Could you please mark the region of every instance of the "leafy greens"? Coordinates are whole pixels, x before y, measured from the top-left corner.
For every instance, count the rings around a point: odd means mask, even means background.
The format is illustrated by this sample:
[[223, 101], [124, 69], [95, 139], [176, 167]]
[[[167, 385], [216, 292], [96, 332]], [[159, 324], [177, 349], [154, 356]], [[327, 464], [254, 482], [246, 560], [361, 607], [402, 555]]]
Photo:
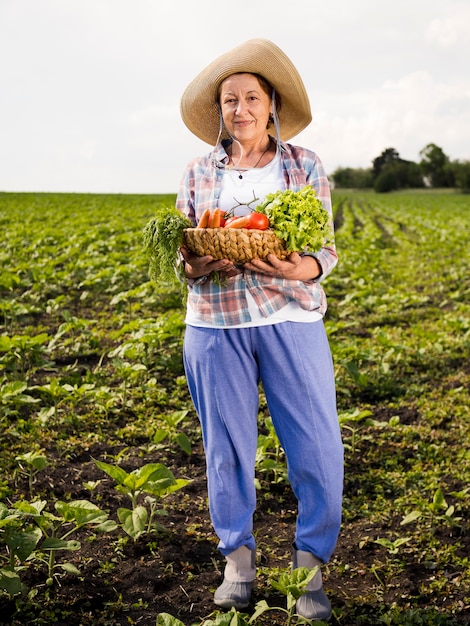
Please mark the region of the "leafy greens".
[[177, 265], [179, 250], [183, 243], [185, 229], [193, 226], [191, 221], [180, 211], [174, 207], [162, 207], [157, 210], [155, 215], [146, 225], [143, 231], [143, 244], [149, 260], [149, 276], [156, 281], [162, 281], [175, 282], [175, 279], [183, 280], [182, 265]]
[[256, 211], [266, 214], [269, 219], [271, 227], [278, 238], [285, 241], [287, 249], [292, 252], [298, 252], [307, 250], [311, 252], [317, 252], [326, 243], [333, 241], [333, 232], [331, 226], [331, 216], [323, 206], [312, 186], [308, 185], [296, 192], [292, 190], [279, 191], [267, 195], [264, 201], [256, 207]]

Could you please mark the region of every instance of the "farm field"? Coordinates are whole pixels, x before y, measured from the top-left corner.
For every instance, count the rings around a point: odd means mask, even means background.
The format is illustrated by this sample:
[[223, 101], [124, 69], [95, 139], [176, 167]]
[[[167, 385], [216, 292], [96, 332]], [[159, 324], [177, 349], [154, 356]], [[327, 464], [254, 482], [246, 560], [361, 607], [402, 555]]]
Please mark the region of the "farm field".
[[[252, 604], [244, 615], [216, 613], [211, 594], [221, 581], [223, 564], [208, 516], [204, 460], [199, 428], [186, 386], [181, 357], [184, 328], [181, 289], [176, 285], [155, 285], [148, 279], [148, 264], [142, 247], [142, 231], [157, 206], [173, 204], [174, 195], [0, 194], [0, 218], [4, 237], [0, 253], [0, 624], [65, 624], [69, 626], [168, 625], [306, 624], [286, 614], [287, 597], [271, 584], [288, 571], [297, 504], [286, 481], [285, 463], [262, 398], [257, 467], [258, 505], [254, 526], [258, 544], [258, 577]], [[383, 193], [334, 191], [334, 212], [339, 264], [325, 282], [329, 305], [326, 321], [335, 363], [339, 414], [345, 447], [344, 523], [335, 556], [325, 569], [325, 585], [335, 611], [329, 624], [349, 626], [470, 625], [470, 419], [470, 195], [433, 191]], [[253, 619], [257, 604], [263, 602], [272, 609]]]

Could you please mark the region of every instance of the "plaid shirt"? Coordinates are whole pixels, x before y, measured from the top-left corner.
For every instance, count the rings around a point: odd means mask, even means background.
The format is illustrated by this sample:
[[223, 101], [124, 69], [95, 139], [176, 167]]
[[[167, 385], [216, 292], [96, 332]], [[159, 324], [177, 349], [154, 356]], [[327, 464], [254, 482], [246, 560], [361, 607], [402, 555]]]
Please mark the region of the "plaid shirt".
[[[244, 269], [241, 273], [228, 279], [224, 286], [220, 286], [208, 276], [188, 281], [189, 286], [188, 303], [200, 319], [217, 327], [224, 327], [249, 322], [250, 318], [245, 290], [249, 290], [264, 317], [268, 316], [284, 307], [289, 301], [296, 300], [303, 309], [325, 314], [327, 306], [325, 293], [320, 283], [334, 268], [338, 260], [334, 244], [324, 247], [313, 255], [321, 265], [322, 273], [318, 279], [307, 281], [280, 279]], [[223, 146], [219, 145], [209, 154], [192, 160], [185, 170], [175, 205], [196, 224], [205, 209], [213, 210], [218, 206], [227, 154]], [[286, 188], [298, 191], [308, 184], [312, 185], [326, 210], [332, 215], [332, 209], [329, 184], [321, 162], [315, 153], [304, 148], [281, 142], [281, 157]]]

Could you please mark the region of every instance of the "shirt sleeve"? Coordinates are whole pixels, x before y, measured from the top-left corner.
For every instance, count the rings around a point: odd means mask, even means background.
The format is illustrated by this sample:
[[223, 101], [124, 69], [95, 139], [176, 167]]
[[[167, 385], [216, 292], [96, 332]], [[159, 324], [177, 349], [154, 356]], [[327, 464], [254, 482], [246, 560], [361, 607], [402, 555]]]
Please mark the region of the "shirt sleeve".
[[197, 222], [194, 202], [194, 192], [190, 191], [194, 189], [194, 176], [193, 169], [189, 163], [182, 176], [176, 200], [176, 208], [183, 212], [192, 222], [195, 226]]

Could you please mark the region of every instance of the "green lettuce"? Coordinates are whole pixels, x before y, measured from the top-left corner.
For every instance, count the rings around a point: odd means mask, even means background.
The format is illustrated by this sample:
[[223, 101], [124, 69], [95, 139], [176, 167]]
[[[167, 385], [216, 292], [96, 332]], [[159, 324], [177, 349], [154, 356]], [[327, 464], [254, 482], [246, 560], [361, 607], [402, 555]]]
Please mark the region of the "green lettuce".
[[325, 244], [333, 242], [333, 232], [331, 224], [331, 217], [318, 198], [314, 189], [309, 185], [296, 192], [291, 190], [279, 191], [267, 195], [264, 201], [256, 207], [256, 211], [266, 214], [269, 219], [271, 227], [278, 238], [286, 242], [287, 249], [292, 252], [299, 252], [303, 251], [318, 252]]

